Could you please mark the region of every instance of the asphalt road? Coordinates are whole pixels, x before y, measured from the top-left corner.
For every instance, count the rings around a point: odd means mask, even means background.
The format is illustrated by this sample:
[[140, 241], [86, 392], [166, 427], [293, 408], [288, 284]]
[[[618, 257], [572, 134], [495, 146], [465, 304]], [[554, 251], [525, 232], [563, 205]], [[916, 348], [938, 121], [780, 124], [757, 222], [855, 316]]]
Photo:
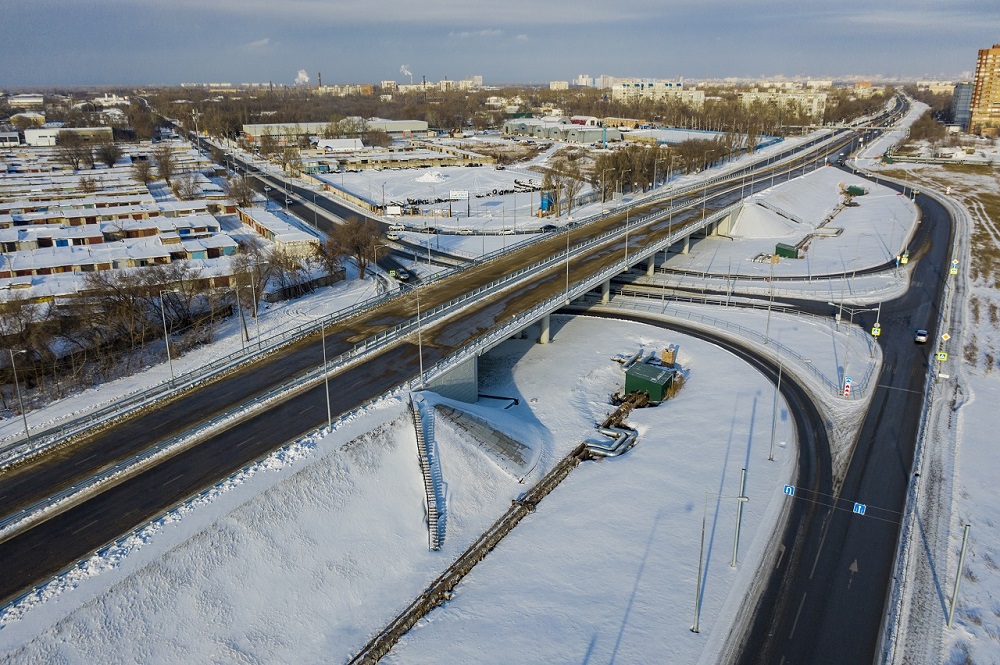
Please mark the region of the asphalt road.
[[[252, 460], [326, 422], [325, 395], [317, 387], [235, 426], [135, 477], [0, 543], [0, 568], [9, 574], [0, 577], [0, 599], [7, 600], [206, 486], [234, 472]], [[0, 478], [0, 500], [8, 513], [172, 435], [186, 430], [209, 417], [321, 362], [322, 355], [317, 335], [173, 401], [33, 463], [9, 471]], [[423, 337], [425, 366], [565, 288], [565, 268], [561, 265], [539, 271], [531, 283], [505, 291], [499, 298], [480, 301], [460, 315], [426, 329]], [[417, 375], [417, 359], [412, 338], [382, 351], [379, 356], [330, 378], [335, 416]], [[561, 253], [565, 237], [555, 236], [510, 253], [508, 258], [470, 268], [455, 278], [423, 287], [419, 293], [424, 310], [540, 259]], [[416, 300], [410, 297], [396, 300], [327, 329], [327, 354], [332, 357], [372, 334], [414, 316]], [[695, 210], [634, 231], [630, 239], [607, 242], [572, 260], [570, 280], [575, 281], [617, 261], [628, 243], [651, 242], [699, 215]], [[621, 224], [622, 215], [612, 215], [571, 232], [572, 244]]]
[[[745, 639], [740, 663], [817, 664], [871, 663], [874, 659], [886, 606], [907, 488], [911, 479], [915, 440], [922, 408], [929, 355], [936, 350], [938, 310], [951, 247], [951, 221], [945, 210], [931, 198], [919, 197], [925, 243], [911, 250], [911, 261], [915, 261], [910, 288], [903, 297], [884, 303], [881, 310], [883, 365], [878, 384], [840, 489], [834, 494], [797, 494], [791, 501], [815, 503], [816, 511], [808, 524], [791, 521], [771, 555], [777, 558], [778, 547], [793, 553], [792, 566], [773, 575], [767, 593], [755, 609], [753, 628]], [[916, 346], [912, 335], [915, 328], [928, 329], [932, 343]], [[854, 320], [864, 328], [870, 328], [876, 315], [869, 311]], [[864, 515], [855, 514], [855, 503], [867, 506]]]

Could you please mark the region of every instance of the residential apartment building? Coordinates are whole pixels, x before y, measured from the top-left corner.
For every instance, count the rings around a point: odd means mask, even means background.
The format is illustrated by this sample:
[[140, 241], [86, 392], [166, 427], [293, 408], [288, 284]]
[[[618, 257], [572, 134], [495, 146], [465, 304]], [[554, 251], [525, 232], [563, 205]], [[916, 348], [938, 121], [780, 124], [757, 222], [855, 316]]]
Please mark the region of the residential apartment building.
[[991, 48], [979, 50], [971, 102], [971, 111], [970, 128], [973, 132], [990, 134], [995, 136], [1000, 130], [1000, 44], [996, 44]]
[[970, 125], [971, 115], [971, 108], [973, 89], [973, 84], [970, 82], [959, 82], [954, 88], [951, 109], [953, 120], [956, 125], [960, 126], [963, 131], [968, 131]]
[[705, 99], [705, 92], [700, 90], [686, 90], [682, 81], [652, 80], [639, 80], [634, 79], [619, 82], [612, 86], [612, 97], [613, 101], [630, 102], [636, 102], [641, 100], [660, 101], [665, 99], [672, 98], [687, 104], [698, 107], [703, 106]]
[[738, 93], [741, 103], [748, 106], [755, 102], [774, 104], [780, 106], [793, 107], [809, 116], [816, 122], [822, 121], [825, 113], [827, 98], [827, 94], [820, 92], [791, 92], [761, 91], [754, 89], [754, 91]]

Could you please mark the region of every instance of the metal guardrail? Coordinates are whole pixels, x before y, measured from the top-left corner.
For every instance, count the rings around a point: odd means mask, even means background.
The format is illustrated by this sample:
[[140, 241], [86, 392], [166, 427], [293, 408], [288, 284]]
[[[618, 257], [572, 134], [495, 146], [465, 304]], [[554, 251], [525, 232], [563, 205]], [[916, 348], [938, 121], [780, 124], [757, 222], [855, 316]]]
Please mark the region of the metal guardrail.
[[[158, 386], [127, 396], [109, 405], [37, 435], [30, 448], [20, 447], [21, 439], [15, 439], [0, 452], [0, 468], [19, 462], [53, 447], [95, 426], [109, 423], [132, 414], [158, 401], [180, 393], [222, 373], [233, 370], [240, 362], [258, 358], [325, 327], [383, 303], [393, 297], [395, 293], [383, 293], [327, 316], [277, 333], [257, 342], [258, 352], [234, 352]], [[709, 199], [708, 188], [731, 179], [733, 173], [724, 173], [704, 182], [694, 183], [670, 192], [672, 198], [698, 191], [707, 192], [701, 197], [657, 212], [639, 216], [623, 225], [570, 247], [568, 255], [554, 255], [530, 265], [423, 313], [422, 322], [432, 321], [472, 299], [512, 284], [527, 274], [562, 261], [616, 236], [624, 235], [639, 227], [696, 207]], [[633, 262], [638, 262], [728, 214], [737, 207], [737, 203], [700, 221], [681, 225], [666, 240], [636, 251], [632, 256]], [[507, 254], [511, 250], [499, 249], [465, 265], [437, 272], [426, 281], [430, 284], [449, 277], [471, 267], [495, 260]], [[415, 318], [373, 336], [347, 353], [352, 354], [359, 348], [364, 350], [410, 330], [415, 324]], [[649, 196], [635, 200], [610, 212], [604, 212], [581, 219], [581, 225], [651, 203], [664, 194], [653, 191]], [[818, 139], [802, 147], [814, 149], [836, 139], [837, 133], [825, 139]], [[584, 282], [595, 285], [606, 279], [608, 269]], [[764, 164], [763, 160], [742, 169], [751, 172]], [[538, 234], [535, 238], [519, 246], [539, 241], [549, 234]], [[781, 160], [799, 159], [800, 151]], [[572, 229], [566, 227], [554, 235], [570, 233]], [[578, 293], [589, 289], [578, 287], [571, 292]], [[781, 163], [766, 162], [770, 169]]]

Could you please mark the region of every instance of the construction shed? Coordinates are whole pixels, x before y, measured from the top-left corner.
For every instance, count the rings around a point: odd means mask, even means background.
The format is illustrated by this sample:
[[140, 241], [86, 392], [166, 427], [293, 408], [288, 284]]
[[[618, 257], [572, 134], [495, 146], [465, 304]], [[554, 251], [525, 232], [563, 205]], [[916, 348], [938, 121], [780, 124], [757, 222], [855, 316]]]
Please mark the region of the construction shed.
[[667, 393], [674, 380], [676, 369], [659, 365], [644, 363], [636, 363], [626, 371], [625, 393], [648, 393], [650, 403], [659, 403], [667, 399]]
[[795, 259], [799, 258], [799, 250], [794, 246], [783, 243], [776, 243], [774, 254], [782, 258], [788, 258]]

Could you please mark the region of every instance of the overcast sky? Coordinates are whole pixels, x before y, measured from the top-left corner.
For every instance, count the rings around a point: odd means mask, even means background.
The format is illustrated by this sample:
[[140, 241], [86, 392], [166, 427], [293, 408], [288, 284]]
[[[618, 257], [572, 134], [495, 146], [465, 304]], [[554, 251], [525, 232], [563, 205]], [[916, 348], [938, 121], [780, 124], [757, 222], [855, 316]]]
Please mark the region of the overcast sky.
[[407, 64], [416, 81], [483, 75], [485, 83], [569, 81], [579, 74], [691, 79], [785, 75], [819, 78], [862, 76], [953, 79], [974, 72], [977, 50], [1000, 42], [1000, 8], [995, 0], [581, 0], [572, 3], [528, 0], [6, 0], [0, 24], [3, 59], [0, 86], [177, 84], [183, 82], [268, 82], [291, 84], [301, 68], [315, 81], [319, 71], [325, 84], [409, 79], [399, 69]]

